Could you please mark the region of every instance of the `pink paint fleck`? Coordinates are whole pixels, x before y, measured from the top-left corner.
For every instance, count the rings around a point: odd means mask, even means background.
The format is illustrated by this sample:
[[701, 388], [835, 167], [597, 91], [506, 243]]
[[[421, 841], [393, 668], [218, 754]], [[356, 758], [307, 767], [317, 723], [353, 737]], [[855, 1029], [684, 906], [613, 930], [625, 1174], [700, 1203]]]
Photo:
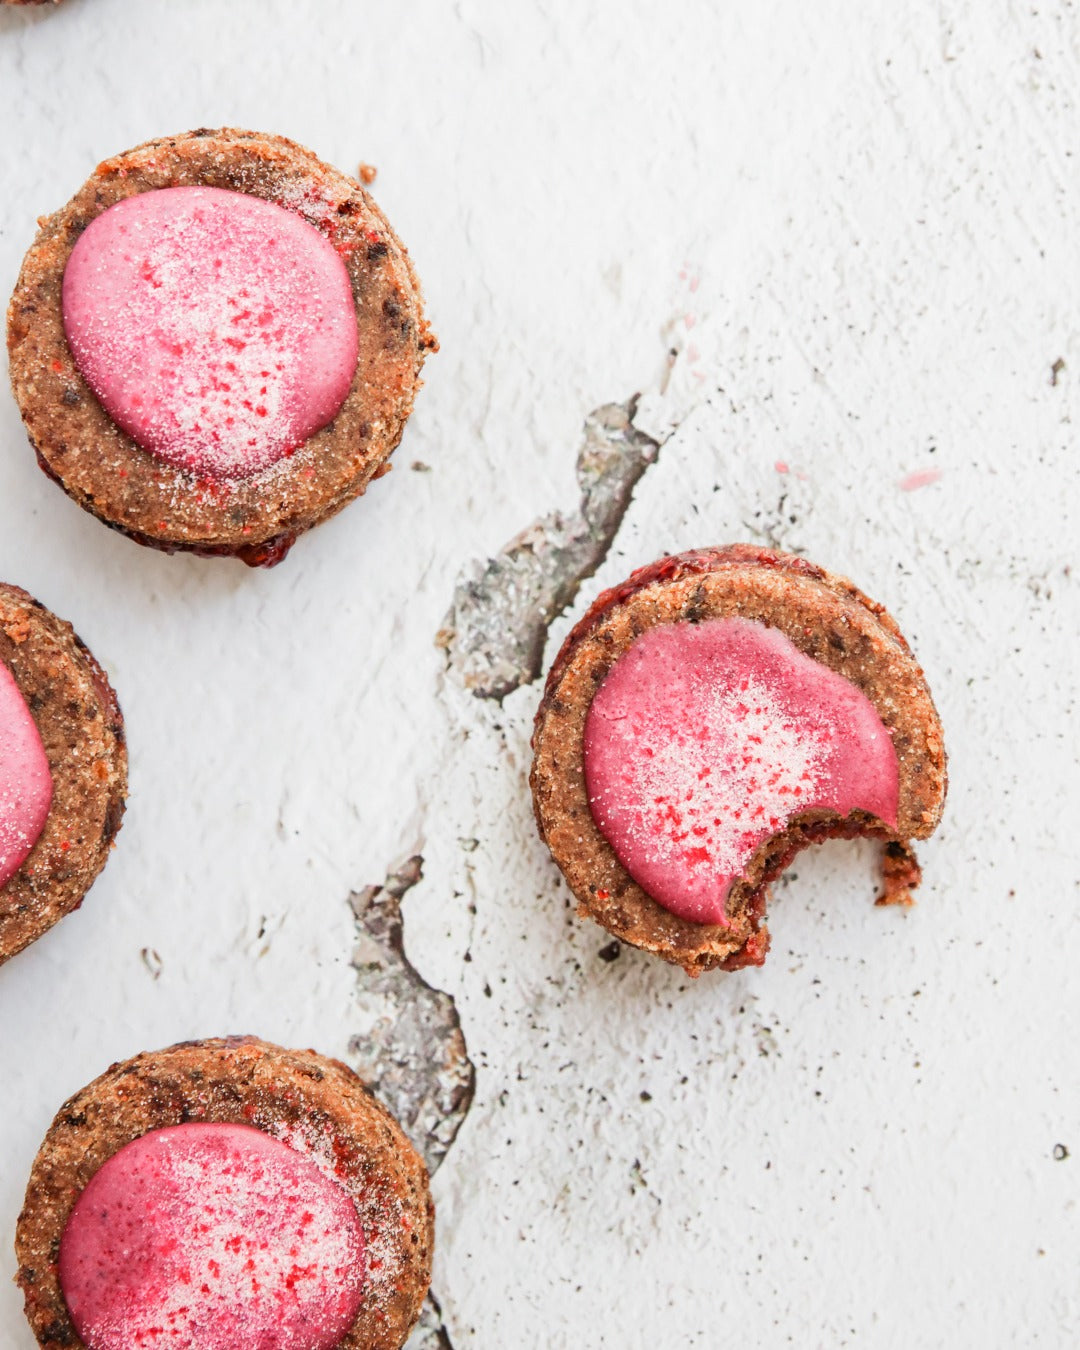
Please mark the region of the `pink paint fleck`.
[[789, 474], [789, 466], [785, 461], [779, 460], [775, 462], [775, 471], [780, 474]]
[[898, 487], [903, 491], [913, 491], [938, 482], [942, 476], [942, 471], [938, 469], [925, 469], [910, 473], [899, 481]]

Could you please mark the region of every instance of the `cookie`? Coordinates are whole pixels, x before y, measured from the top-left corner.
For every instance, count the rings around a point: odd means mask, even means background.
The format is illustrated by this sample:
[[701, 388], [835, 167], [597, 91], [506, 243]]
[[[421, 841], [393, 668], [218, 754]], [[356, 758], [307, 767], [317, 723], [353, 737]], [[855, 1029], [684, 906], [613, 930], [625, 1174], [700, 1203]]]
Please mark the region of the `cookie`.
[[48, 1350], [131, 1350], [132, 1346], [221, 1350], [258, 1345], [290, 1350], [399, 1350], [418, 1315], [430, 1281], [434, 1215], [424, 1166], [391, 1115], [345, 1065], [310, 1051], [286, 1050], [249, 1037], [188, 1042], [118, 1063], [60, 1107], [34, 1162], [16, 1232], [17, 1277], [37, 1342]]
[[948, 781], [941, 725], [923, 674], [892, 617], [846, 580], [803, 560], [743, 544], [669, 557], [635, 572], [625, 584], [603, 593], [570, 634], [552, 666], [535, 723], [531, 781], [538, 828], [586, 915], [621, 939], [696, 973], [762, 963], [769, 944], [764, 918], [769, 886], [801, 848], [828, 838], [868, 835], [885, 841], [881, 903], [906, 903], [921, 876], [910, 841], [929, 837], [940, 820]]
[[115, 694], [103, 670], [70, 626], [17, 587], [0, 584], [0, 963], [17, 953], [79, 904], [105, 864], [123, 817], [127, 786], [127, 759], [122, 715]]
[[7, 314], [12, 387], [41, 466], [78, 504], [129, 537], [164, 550], [237, 557], [253, 566], [282, 560], [298, 535], [336, 513], [386, 471], [412, 408], [425, 355], [437, 346], [423, 315], [420, 287], [406, 250], [363, 187], [286, 138], [230, 129], [200, 130], [146, 143], [102, 163], [66, 207], [43, 219], [22, 268]]

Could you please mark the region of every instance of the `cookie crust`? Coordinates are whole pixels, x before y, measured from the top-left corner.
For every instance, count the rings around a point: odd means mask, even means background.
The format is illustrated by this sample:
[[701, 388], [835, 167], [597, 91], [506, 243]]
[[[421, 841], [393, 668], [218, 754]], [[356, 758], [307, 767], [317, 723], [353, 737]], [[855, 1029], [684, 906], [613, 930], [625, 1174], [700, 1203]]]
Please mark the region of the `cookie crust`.
[[[41, 468], [79, 505], [128, 537], [166, 551], [235, 556], [252, 565], [272, 565], [283, 558], [299, 534], [335, 514], [386, 470], [411, 412], [425, 355], [438, 347], [423, 315], [420, 287], [408, 254], [378, 207], [360, 185], [287, 138], [228, 128], [196, 131], [153, 140], [103, 162], [65, 207], [40, 221], [39, 235], [26, 256], [7, 314], [12, 387]], [[251, 476], [219, 480], [171, 465], [141, 447], [112, 421], [77, 368], [63, 329], [62, 278], [74, 244], [90, 222], [123, 197], [174, 186], [203, 186], [243, 192], [293, 210], [330, 240], [347, 267], [357, 316], [359, 355], [351, 387], [335, 419], [286, 458]]]
[[[850, 582], [802, 559], [742, 543], [669, 557], [635, 572], [625, 584], [602, 593], [569, 635], [552, 666], [535, 722], [531, 782], [538, 829], [578, 900], [581, 917], [591, 917], [622, 940], [684, 967], [691, 976], [716, 967], [731, 969], [763, 962], [770, 941], [764, 918], [769, 886], [800, 849], [830, 837], [878, 836], [886, 842], [881, 903], [907, 903], [921, 876], [909, 840], [928, 838], [940, 821], [947, 785], [946, 761], [940, 721], [922, 672], [894, 620]], [[592, 818], [584, 778], [584, 726], [593, 695], [611, 667], [640, 633], [657, 624], [736, 616], [756, 620], [779, 630], [802, 652], [845, 677], [869, 698], [892, 736], [899, 765], [899, 809], [896, 831], [860, 811], [843, 818], [819, 809], [798, 814], [783, 832], [764, 842], [728, 894], [728, 925], [699, 924], [669, 913], [628, 875]]]
[[53, 798], [43, 831], [19, 871], [0, 890], [0, 964], [18, 952], [77, 907], [104, 866], [123, 817], [127, 787], [127, 757], [122, 716], [115, 693], [101, 667], [71, 627], [18, 587], [0, 584], [0, 660], [9, 668], [39, 728], [53, 781]]
[[430, 1281], [434, 1215], [425, 1167], [392, 1116], [347, 1066], [309, 1050], [287, 1050], [249, 1036], [183, 1043], [117, 1063], [60, 1107], [34, 1162], [16, 1232], [17, 1282], [24, 1293], [26, 1314], [40, 1346], [50, 1350], [85, 1350], [64, 1303], [57, 1270], [59, 1243], [74, 1203], [97, 1170], [127, 1143], [153, 1129], [194, 1121], [245, 1124], [261, 1129], [327, 1166], [355, 1203], [362, 1224], [369, 1261], [368, 1281], [358, 1317], [339, 1344], [341, 1350], [399, 1350], [418, 1316]]

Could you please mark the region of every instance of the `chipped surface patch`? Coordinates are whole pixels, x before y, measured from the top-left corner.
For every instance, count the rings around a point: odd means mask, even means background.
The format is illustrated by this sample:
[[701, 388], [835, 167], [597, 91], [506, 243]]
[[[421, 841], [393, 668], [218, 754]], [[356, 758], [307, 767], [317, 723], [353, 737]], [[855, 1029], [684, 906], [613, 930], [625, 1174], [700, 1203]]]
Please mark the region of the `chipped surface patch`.
[[443, 1321], [441, 1306], [433, 1294], [429, 1293], [421, 1311], [420, 1317], [403, 1350], [453, 1350], [451, 1339]]
[[400, 900], [421, 879], [423, 859], [415, 855], [388, 876], [383, 884], [368, 886], [349, 897], [359, 930], [352, 963], [357, 972], [361, 1029], [350, 1038], [349, 1049], [354, 1068], [395, 1115], [432, 1173], [439, 1167], [472, 1101], [474, 1077], [454, 1001], [449, 995], [428, 986], [404, 954]]
[[[422, 878], [423, 858], [416, 854], [391, 872], [381, 885], [369, 885], [349, 897], [357, 923], [357, 940], [351, 961], [358, 975], [358, 998], [363, 1028], [349, 1039], [349, 1052], [355, 1069], [397, 1118], [433, 1175], [442, 1162], [473, 1100], [474, 1077], [453, 997], [426, 984], [404, 953], [401, 900]], [[453, 1350], [437, 1298], [429, 1291], [419, 1319], [405, 1350]]]
[[456, 585], [453, 604], [437, 640], [447, 651], [450, 671], [477, 697], [501, 699], [515, 689], [536, 679], [540, 671], [546, 637], [551, 623], [571, 605], [582, 582], [593, 575], [606, 556], [640, 479], [657, 457], [665, 432], [647, 432], [637, 426], [638, 396], [625, 402], [605, 404], [587, 416], [575, 471], [582, 494], [576, 514], [551, 513], [530, 524], [497, 557], [469, 568]]

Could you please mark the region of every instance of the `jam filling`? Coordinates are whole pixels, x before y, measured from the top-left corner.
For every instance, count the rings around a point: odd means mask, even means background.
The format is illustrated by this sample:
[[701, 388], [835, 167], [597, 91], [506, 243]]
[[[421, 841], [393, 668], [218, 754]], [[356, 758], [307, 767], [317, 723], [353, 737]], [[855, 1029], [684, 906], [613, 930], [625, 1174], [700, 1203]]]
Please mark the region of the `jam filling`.
[[52, 778], [39, 730], [17, 684], [6, 666], [0, 662], [0, 887], [4, 886], [24, 863], [41, 834], [48, 816], [53, 790]]
[[152, 1131], [124, 1146], [97, 1171], [71, 1211], [59, 1249], [59, 1274], [64, 1297], [79, 1336], [91, 1350], [331, 1350], [349, 1330], [362, 1303], [365, 1278], [364, 1239], [355, 1205], [346, 1192], [307, 1158], [259, 1130], [243, 1125], [192, 1123]]
[[585, 726], [584, 769], [590, 807], [596, 824], [631, 877], [662, 906], [685, 920], [724, 925], [726, 896], [763, 843], [804, 812], [825, 811], [843, 818], [858, 809], [896, 828], [900, 773], [893, 741], [870, 700], [848, 680], [799, 651], [783, 634], [756, 621], [729, 618], [659, 625], [641, 634], [611, 668], [592, 701]]
[[351, 285], [344, 263], [327, 239], [297, 214], [268, 201], [242, 193], [204, 187], [181, 187], [145, 192], [121, 200], [93, 220], [75, 244], [65, 270], [62, 299], [65, 334], [77, 366], [112, 419], [142, 447], [172, 465], [214, 478], [240, 478], [265, 469], [288, 455], [336, 416], [349, 390], [357, 366], [358, 337]]

